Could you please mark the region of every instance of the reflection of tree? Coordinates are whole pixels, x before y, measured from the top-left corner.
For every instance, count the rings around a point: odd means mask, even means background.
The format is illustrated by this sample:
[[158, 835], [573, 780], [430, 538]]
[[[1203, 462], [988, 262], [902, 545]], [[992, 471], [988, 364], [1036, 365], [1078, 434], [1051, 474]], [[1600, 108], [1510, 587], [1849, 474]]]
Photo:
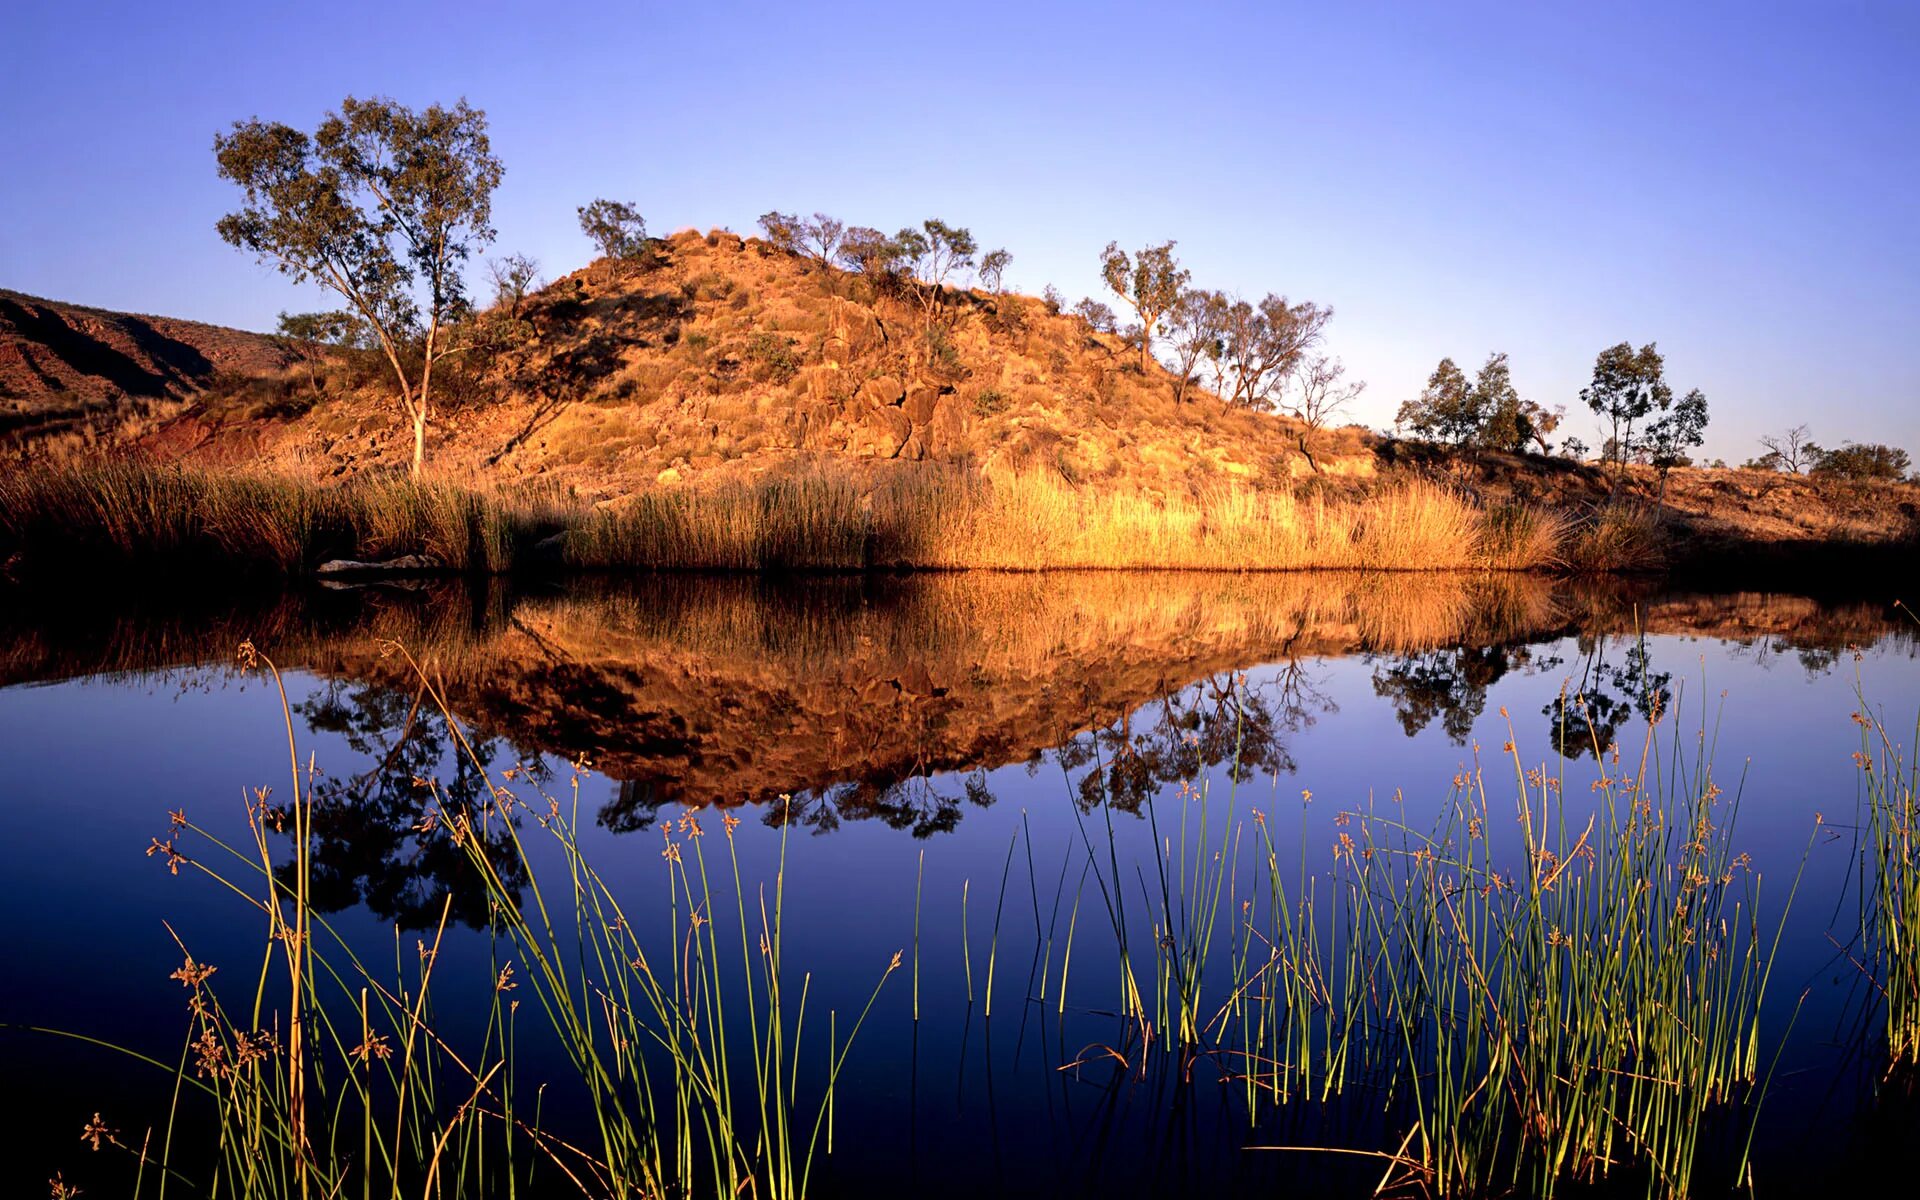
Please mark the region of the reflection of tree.
[[941, 790], [930, 775], [918, 774], [902, 778], [873, 778], [851, 781], [793, 798], [791, 806], [770, 805], [765, 821], [773, 827], [787, 821], [810, 828], [816, 833], [833, 832], [845, 820], [878, 820], [893, 829], [909, 830], [917, 839], [954, 830], [962, 814], [962, 800], [979, 808], [992, 805], [995, 799], [988, 787], [986, 772], [978, 769], [962, 778], [960, 794]]
[[1203, 770], [1229, 762], [1236, 778], [1294, 771], [1295, 761], [1281, 738], [1313, 723], [1319, 713], [1335, 707], [1296, 660], [1284, 666], [1270, 684], [1255, 688], [1233, 673], [1217, 675], [1127, 714], [1116, 723], [1070, 739], [1058, 751], [1059, 762], [1068, 772], [1096, 763], [1077, 783], [1080, 805], [1089, 811], [1104, 802], [1124, 812], [1135, 812], [1163, 786], [1197, 777]]
[[1391, 701], [1405, 733], [1412, 738], [1438, 718], [1446, 734], [1456, 744], [1466, 744], [1475, 723], [1485, 710], [1489, 688], [1510, 672], [1533, 662], [1530, 647], [1465, 646], [1456, 648], [1421, 652], [1401, 656], [1376, 669], [1373, 676], [1374, 693]]
[[498, 813], [482, 819], [489, 797], [488, 767], [498, 743], [474, 740], [475, 760], [454, 746], [444, 715], [422, 692], [410, 694], [373, 685], [346, 686], [331, 681], [323, 692], [295, 706], [311, 731], [341, 736], [352, 750], [374, 761], [370, 769], [353, 776], [316, 778], [311, 792], [313, 837], [310, 890], [317, 909], [336, 912], [362, 903], [380, 917], [410, 928], [436, 923], [445, 896], [452, 895], [452, 918], [475, 928], [486, 924], [485, 888], [475, 879], [469, 857], [439, 825], [443, 815], [464, 811], [474, 816], [473, 828], [513, 891], [526, 882], [519, 856], [512, 853]]
[[1556, 750], [1566, 758], [1603, 754], [1613, 746], [1619, 728], [1634, 712], [1647, 722], [1667, 710], [1671, 697], [1671, 673], [1652, 671], [1650, 657], [1644, 640], [1637, 640], [1629, 646], [1621, 663], [1606, 662], [1607, 638], [1583, 636], [1578, 640], [1583, 659], [1580, 681], [1565, 687], [1542, 711], [1549, 719], [1549, 737]]
[[[792, 793], [787, 803], [776, 796], [759, 797], [767, 825], [793, 824], [820, 834], [836, 831], [844, 821], [878, 820], [890, 828], [910, 831], [919, 838], [954, 830], [961, 818], [963, 801], [984, 808], [994, 803], [984, 768], [976, 770], [962, 778], [959, 793], [943, 790], [932, 775], [918, 771], [905, 775], [875, 775], [826, 787]], [[615, 833], [649, 829], [659, 817], [662, 808], [675, 801], [659, 780], [632, 780], [619, 783], [615, 799], [602, 808], [600, 822]]]

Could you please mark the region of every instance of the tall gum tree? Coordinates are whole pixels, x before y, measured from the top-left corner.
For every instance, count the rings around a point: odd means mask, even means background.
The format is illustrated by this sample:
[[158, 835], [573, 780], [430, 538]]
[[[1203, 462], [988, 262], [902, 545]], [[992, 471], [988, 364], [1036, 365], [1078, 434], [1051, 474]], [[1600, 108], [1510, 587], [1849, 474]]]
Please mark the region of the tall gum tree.
[[435, 363], [453, 352], [448, 333], [469, 309], [461, 270], [470, 257], [493, 240], [489, 203], [505, 169], [491, 151], [484, 112], [461, 101], [450, 108], [435, 104], [416, 112], [388, 98], [347, 99], [311, 135], [284, 124], [251, 119], [214, 138], [219, 174], [244, 190], [244, 206], [218, 221], [219, 236], [298, 282], [314, 281], [341, 294], [366, 324], [394, 372], [413, 435], [412, 473], [422, 473]]
[[1160, 245], [1147, 247], [1130, 256], [1111, 241], [1101, 255], [1102, 278], [1110, 289], [1134, 308], [1140, 319], [1139, 365], [1143, 373], [1152, 359], [1152, 346], [1160, 319], [1179, 302], [1189, 280], [1189, 272], [1182, 268], [1173, 255], [1174, 241], [1169, 241]]

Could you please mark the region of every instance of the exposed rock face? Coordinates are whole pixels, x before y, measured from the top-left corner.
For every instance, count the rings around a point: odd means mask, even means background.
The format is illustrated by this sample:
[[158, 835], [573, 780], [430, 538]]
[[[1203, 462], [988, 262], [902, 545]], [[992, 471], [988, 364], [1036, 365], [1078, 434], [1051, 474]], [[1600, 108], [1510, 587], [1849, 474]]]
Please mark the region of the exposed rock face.
[[222, 373], [249, 375], [278, 371], [292, 362], [293, 354], [274, 337], [172, 318], [134, 315], [61, 303], [0, 289], [0, 430], [60, 429], [85, 413], [136, 398], [188, 397]]

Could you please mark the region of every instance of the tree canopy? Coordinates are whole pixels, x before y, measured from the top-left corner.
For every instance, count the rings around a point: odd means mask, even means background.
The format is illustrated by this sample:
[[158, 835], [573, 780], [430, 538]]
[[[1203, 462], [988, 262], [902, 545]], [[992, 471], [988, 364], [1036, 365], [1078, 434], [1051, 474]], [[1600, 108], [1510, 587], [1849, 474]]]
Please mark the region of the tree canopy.
[[472, 255], [493, 240], [490, 199], [505, 170], [490, 148], [485, 113], [462, 102], [415, 111], [388, 99], [347, 99], [310, 134], [281, 123], [249, 119], [214, 139], [218, 173], [243, 189], [243, 206], [219, 219], [219, 236], [299, 282], [315, 281], [341, 294], [370, 330], [394, 372], [414, 435], [412, 470], [417, 475], [423, 466], [425, 432], [432, 408], [432, 369], [450, 350], [444, 332], [469, 309], [461, 270]]

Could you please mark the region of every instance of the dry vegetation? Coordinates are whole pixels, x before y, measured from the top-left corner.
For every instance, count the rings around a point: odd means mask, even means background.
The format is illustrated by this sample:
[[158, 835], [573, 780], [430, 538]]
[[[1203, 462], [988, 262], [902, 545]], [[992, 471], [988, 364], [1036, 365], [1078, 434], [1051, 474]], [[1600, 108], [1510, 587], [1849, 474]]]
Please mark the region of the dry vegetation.
[[[1357, 427], [1311, 431], [1284, 417], [1231, 406], [1195, 387], [1177, 403], [1174, 378], [1121, 340], [1031, 297], [952, 289], [931, 314], [884, 283], [725, 233], [684, 232], [654, 243], [640, 261], [598, 263], [478, 318], [448, 372], [428, 440], [429, 483], [394, 483], [412, 448], [392, 409], [390, 372], [368, 352], [309, 349], [300, 361], [182, 379], [146, 401], [89, 399], [74, 416], [49, 399], [14, 431], [34, 469], [7, 480], [0, 557], [18, 575], [36, 554], [56, 564], [243, 565], [296, 574], [327, 558], [428, 554], [450, 568], [493, 571], [537, 561], [589, 567], [855, 568], [859, 567], [1564, 568], [1585, 571], [1652, 570], [1684, 561], [1814, 545], [1906, 554], [1920, 509], [1911, 485], [1830, 483], [1759, 471], [1676, 469], [1660, 489], [1651, 470], [1633, 479], [1623, 504], [1603, 471], [1564, 460], [1485, 453], [1468, 456], [1378, 438]], [[179, 463], [184, 475], [140, 467], [138, 463]]]
[[1516, 505], [1487, 507], [1432, 483], [1405, 482], [1381, 489], [1365, 502], [1232, 488], [1173, 500], [1069, 488], [1047, 473], [1008, 474], [992, 480], [929, 464], [894, 470], [868, 489], [844, 467], [816, 467], [681, 489], [651, 489], [619, 506], [595, 508], [540, 487], [479, 491], [379, 475], [332, 487], [283, 475], [190, 471], [122, 461], [83, 469], [20, 471], [0, 482], [0, 561], [17, 578], [90, 577], [134, 567], [150, 572], [223, 570], [295, 576], [334, 558], [378, 561], [419, 554], [441, 569], [482, 574], [545, 566], [595, 569], [1160, 568], [1275, 570], [1322, 568], [1531, 570], [1559, 564], [1565, 527], [1553, 514]]

